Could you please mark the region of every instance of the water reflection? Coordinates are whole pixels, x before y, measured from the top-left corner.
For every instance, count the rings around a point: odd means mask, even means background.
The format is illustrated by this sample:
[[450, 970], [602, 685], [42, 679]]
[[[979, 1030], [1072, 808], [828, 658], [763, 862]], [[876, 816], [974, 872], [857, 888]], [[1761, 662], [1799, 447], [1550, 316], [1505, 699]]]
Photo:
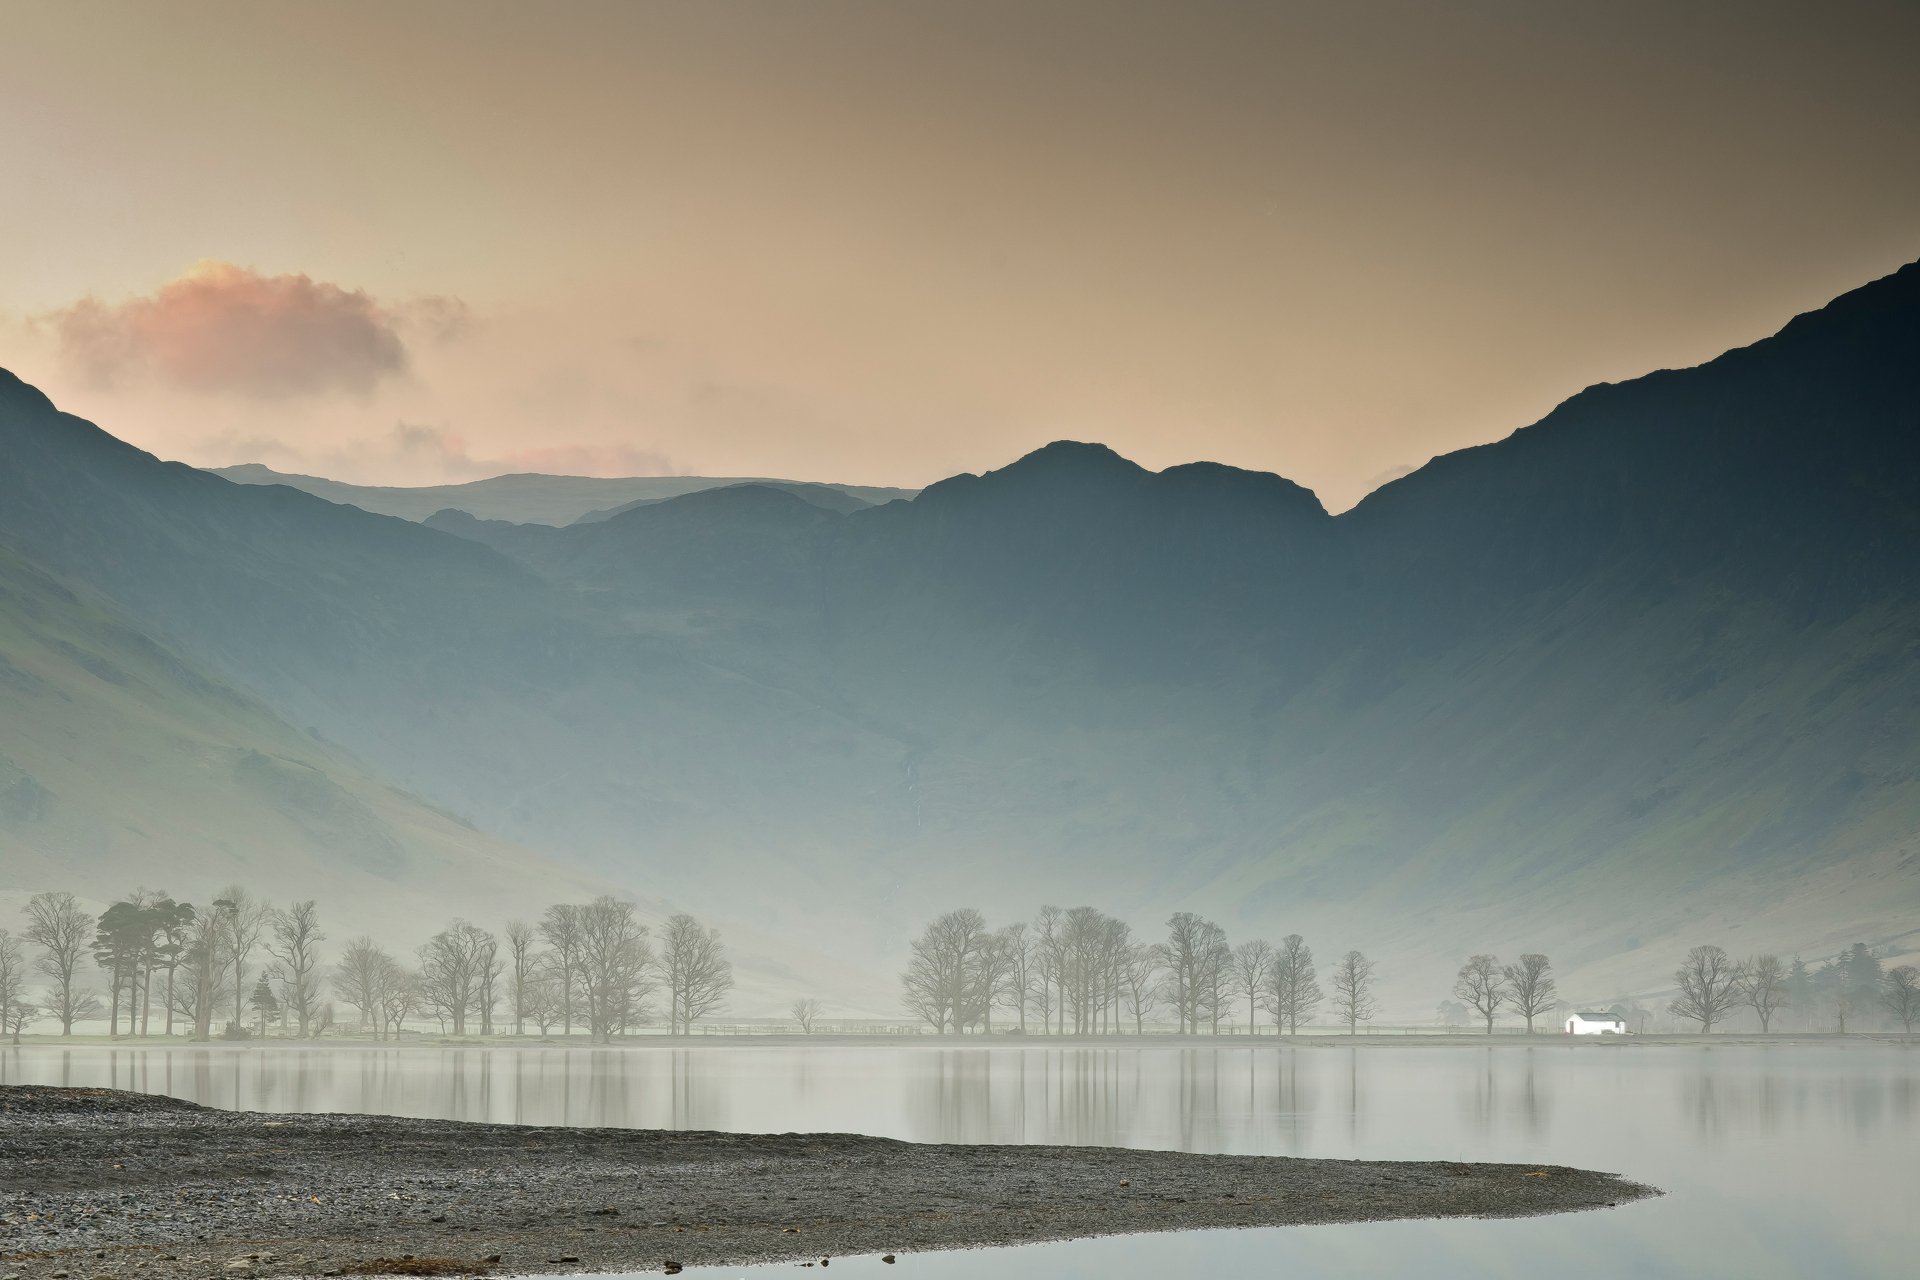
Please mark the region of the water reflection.
[[[1597, 1050], [1557, 1045], [1162, 1048], [772, 1047], [621, 1049], [235, 1046], [0, 1048], [0, 1083], [103, 1085], [171, 1094], [224, 1107], [274, 1111], [353, 1111], [530, 1124], [770, 1131], [857, 1131], [922, 1141], [1092, 1144], [1284, 1155], [1567, 1163], [1625, 1171], [1671, 1192], [1602, 1219], [1404, 1224], [1186, 1238], [1176, 1254], [1144, 1241], [917, 1262], [954, 1274], [1131, 1276], [1265, 1272], [1281, 1248], [1293, 1274], [1419, 1275], [1425, 1280], [1484, 1275], [1877, 1276], [1907, 1274], [1920, 1250], [1920, 1219], [1912, 1203], [1920, 1161], [1920, 1054], [1897, 1046], [1626, 1046]], [[1578, 1246], [1598, 1233], [1607, 1246], [1596, 1252]], [[1115, 1260], [1156, 1257], [1159, 1270]]]
[[[1848, 1132], [1861, 1140], [1914, 1129], [1920, 1110], [1916, 1055], [1901, 1049], [1749, 1048], [1590, 1053], [1529, 1046], [1415, 1050], [1371, 1048], [822, 1048], [527, 1049], [402, 1047], [29, 1047], [0, 1049], [0, 1082], [96, 1085], [170, 1094], [221, 1107], [273, 1111], [351, 1111], [542, 1125], [763, 1130], [800, 1127], [874, 1132], [928, 1141], [1160, 1146], [1184, 1150], [1324, 1154], [1435, 1148], [1460, 1142], [1545, 1148], [1561, 1118], [1575, 1124], [1584, 1142], [1596, 1117], [1672, 1115], [1684, 1123], [1698, 1152], [1788, 1129]], [[1449, 1122], [1429, 1105], [1447, 1092], [1455, 1099]]]

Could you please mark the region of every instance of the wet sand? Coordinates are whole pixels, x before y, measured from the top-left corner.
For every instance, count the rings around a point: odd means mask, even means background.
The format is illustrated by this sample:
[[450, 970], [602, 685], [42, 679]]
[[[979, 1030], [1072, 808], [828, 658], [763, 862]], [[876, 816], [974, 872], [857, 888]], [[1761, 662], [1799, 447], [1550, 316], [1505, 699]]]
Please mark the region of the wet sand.
[[0, 1087], [0, 1278], [213, 1277], [402, 1274], [495, 1275], [671, 1269], [681, 1265], [797, 1260], [955, 1248], [1147, 1231], [1463, 1216], [1508, 1217], [1614, 1207], [1658, 1192], [1615, 1175], [1553, 1166], [1215, 1156], [1105, 1148], [918, 1144], [843, 1134], [773, 1135], [530, 1127], [352, 1115], [272, 1115], [211, 1110], [173, 1099], [106, 1090]]

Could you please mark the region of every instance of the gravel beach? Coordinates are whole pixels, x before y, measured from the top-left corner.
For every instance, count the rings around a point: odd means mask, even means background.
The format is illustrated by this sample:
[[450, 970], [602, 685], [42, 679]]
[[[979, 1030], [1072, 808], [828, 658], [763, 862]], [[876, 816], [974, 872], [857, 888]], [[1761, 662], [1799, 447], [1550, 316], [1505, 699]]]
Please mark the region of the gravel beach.
[[927, 1145], [843, 1134], [769, 1135], [513, 1126], [355, 1115], [274, 1115], [213, 1110], [168, 1098], [94, 1089], [0, 1087], [0, 1280], [335, 1275], [510, 1275], [675, 1269], [678, 1265], [794, 1260], [1004, 1244], [1131, 1232], [1455, 1216], [1507, 1217], [1609, 1207], [1658, 1193], [1615, 1175], [1554, 1166], [1287, 1159], [1072, 1147]]

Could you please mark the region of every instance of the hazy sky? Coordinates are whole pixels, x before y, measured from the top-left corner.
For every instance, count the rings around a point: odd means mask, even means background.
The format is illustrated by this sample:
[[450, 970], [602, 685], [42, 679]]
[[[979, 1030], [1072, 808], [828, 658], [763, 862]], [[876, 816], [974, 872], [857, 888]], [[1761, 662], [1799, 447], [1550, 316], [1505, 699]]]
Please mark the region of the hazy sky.
[[1153, 467], [1201, 457], [1284, 472], [1343, 508], [1392, 470], [1511, 431], [1583, 385], [1706, 358], [1920, 254], [1920, 4], [1516, 3], [921, 3], [211, 4], [0, 3], [0, 361], [80, 413], [161, 454], [406, 484], [525, 468], [615, 474], [666, 470], [908, 484], [991, 466], [1055, 437], [1098, 439]]

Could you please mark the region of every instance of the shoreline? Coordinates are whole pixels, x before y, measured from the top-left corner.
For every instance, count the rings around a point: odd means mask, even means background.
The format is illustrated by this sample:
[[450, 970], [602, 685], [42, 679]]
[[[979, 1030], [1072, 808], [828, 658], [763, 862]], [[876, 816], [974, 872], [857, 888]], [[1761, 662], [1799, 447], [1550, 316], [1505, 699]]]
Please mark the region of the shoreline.
[[286, 1050], [304, 1052], [319, 1050], [508, 1049], [535, 1051], [619, 1051], [776, 1048], [787, 1049], [1164, 1049], [1489, 1048], [1563, 1048], [1584, 1051], [1616, 1051], [1678, 1047], [1920, 1047], [1920, 1032], [1911, 1037], [1899, 1032], [1827, 1033], [1659, 1033], [1575, 1037], [1558, 1033], [1504, 1034], [1304, 1034], [1297, 1036], [1130, 1034], [1109, 1036], [925, 1035], [740, 1033], [686, 1036], [638, 1035], [600, 1044], [583, 1037], [458, 1037], [419, 1033], [387, 1041], [355, 1036], [196, 1041], [183, 1037], [25, 1036], [20, 1045], [0, 1041], [0, 1053], [37, 1049]]
[[0, 1086], [0, 1118], [10, 1158], [0, 1167], [0, 1276], [138, 1274], [155, 1279], [382, 1274], [533, 1275], [779, 1261], [1015, 1244], [1125, 1233], [1443, 1217], [1515, 1217], [1613, 1207], [1660, 1193], [1618, 1175], [1556, 1166], [1198, 1155], [1113, 1148], [918, 1144], [846, 1134], [774, 1135], [531, 1127], [357, 1115], [289, 1115], [218, 1111], [168, 1098], [107, 1090]]

